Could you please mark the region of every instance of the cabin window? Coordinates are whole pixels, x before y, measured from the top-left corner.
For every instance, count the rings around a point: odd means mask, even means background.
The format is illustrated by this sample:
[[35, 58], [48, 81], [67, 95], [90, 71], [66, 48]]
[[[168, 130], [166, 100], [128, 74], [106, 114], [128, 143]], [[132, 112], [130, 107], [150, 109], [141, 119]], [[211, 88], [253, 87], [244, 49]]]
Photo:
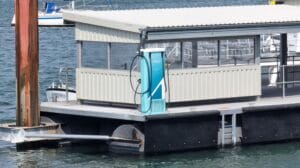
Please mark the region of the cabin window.
[[130, 64], [133, 58], [137, 53], [137, 49], [138, 45], [136, 44], [115, 43], [93, 42], [83, 42], [83, 47], [82, 66], [88, 68], [108, 69], [108, 68], [112, 69], [116, 69], [125, 70], [129, 69]]
[[[287, 35], [288, 49], [288, 54], [286, 60], [282, 60], [281, 53], [280, 54], [281, 46], [281, 39], [280, 34], [266, 34], [261, 36], [261, 55], [260, 62], [262, 74], [262, 86], [266, 88], [270, 87], [281, 86], [281, 85], [277, 83], [282, 81], [282, 64], [286, 61], [287, 66], [285, 69], [285, 81], [300, 81], [300, 75], [299, 66], [300, 56], [298, 53], [299, 49], [297, 44], [298, 36], [297, 34], [291, 34], [293, 33]], [[298, 85], [298, 83], [287, 85], [293, 87]]]
[[150, 43], [146, 44], [145, 48], [165, 48], [165, 53], [168, 60], [171, 64], [171, 68], [181, 68], [182, 64], [181, 46], [182, 44], [179, 42], [168, 42], [164, 43]]
[[115, 69], [126, 70], [130, 68], [130, 65], [132, 60], [137, 53], [138, 44], [112, 43], [111, 46], [111, 56], [110, 67], [111, 69]]
[[178, 42], [152, 43], [146, 44], [146, 48], [165, 48], [168, 61], [172, 63], [170, 68], [201, 68], [206, 67], [227, 66], [244, 65], [255, 64], [254, 38], [245, 38], [241, 39], [224, 39], [220, 40], [216, 39], [208, 40], [188, 41]]
[[182, 42], [182, 68], [191, 68], [192, 66], [192, 42]]
[[198, 63], [198, 67], [214, 66], [218, 66], [218, 41], [216, 40], [208, 40], [204, 41], [198, 41], [197, 43], [197, 47]]
[[106, 43], [94, 42], [83, 42], [83, 50], [82, 61], [82, 65], [83, 67], [92, 68], [97, 68], [106, 69], [107, 67], [107, 45]]
[[254, 44], [254, 39], [236, 39], [220, 40], [220, 64], [221, 66], [232, 65], [244, 65], [253, 64], [255, 63]]

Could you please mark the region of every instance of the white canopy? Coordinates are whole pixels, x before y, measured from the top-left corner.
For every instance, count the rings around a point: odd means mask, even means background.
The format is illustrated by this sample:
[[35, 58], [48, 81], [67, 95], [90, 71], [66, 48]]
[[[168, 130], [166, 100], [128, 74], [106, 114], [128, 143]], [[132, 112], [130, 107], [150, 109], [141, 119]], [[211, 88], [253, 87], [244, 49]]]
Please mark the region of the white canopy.
[[[79, 10], [73, 11], [63, 11], [64, 20], [78, 23], [83, 29], [82, 25], [96, 26], [100, 29], [103, 28], [107, 30], [115, 30], [116, 36], [120, 35], [125, 37], [123, 33], [129, 33], [132, 41], [137, 41], [139, 35], [133, 38], [134, 34], [139, 34], [142, 29], [147, 29], [154, 32], [161, 32], [172, 31], [173, 33], [163, 34], [159, 33], [158, 36], [149, 37], [149, 39], [157, 40], [161, 37], [164, 39], [184, 38], [180, 33], [186, 33], [187, 30], [201, 30], [198, 35], [194, 34], [196, 38], [216, 36], [251, 35], [268, 33], [300, 31], [300, 7], [284, 5], [257, 5], [255, 6], [235, 6], [217, 7], [183, 8], [157, 9], [118, 10], [106, 11], [83, 11]], [[242, 27], [245, 31], [244, 33], [241, 29], [233, 33], [232, 29], [236, 30]], [[210, 31], [218, 29], [218, 34]], [[174, 36], [174, 31], [177, 31], [180, 30], [176, 36]], [[253, 31], [249, 31], [249, 27], [253, 30], [257, 28]], [[189, 35], [186, 38], [194, 38]], [[172, 38], [168, 35], [173, 35]]]

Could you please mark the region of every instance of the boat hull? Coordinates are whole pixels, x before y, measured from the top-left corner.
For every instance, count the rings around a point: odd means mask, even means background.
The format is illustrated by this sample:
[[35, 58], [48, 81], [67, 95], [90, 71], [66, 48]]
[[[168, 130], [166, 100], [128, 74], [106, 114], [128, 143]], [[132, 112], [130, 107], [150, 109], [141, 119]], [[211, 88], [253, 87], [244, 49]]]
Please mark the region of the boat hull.
[[[67, 101], [66, 94], [67, 96], [67, 94], [65, 89], [54, 88], [50, 88], [46, 90], [46, 93], [48, 102], [58, 102]], [[68, 93], [68, 99], [69, 101], [73, 101], [77, 100], [76, 95], [76, 91], [74, 90], [69, 90]]]
[[[62, 13], [58, 13], [46, 14], [42, 12], [39, 12], [38, 21], [38, 25], [42, 27], [44, 26], [47, 27], [56, 26], [54, 27], [65, 26], [74, 26], [74, 24], [66, 23], [64, 21], [62, 15]], [[14, 15], [12, 20], [11, 25], [14, 26], [16, 22], [15, 15]]]

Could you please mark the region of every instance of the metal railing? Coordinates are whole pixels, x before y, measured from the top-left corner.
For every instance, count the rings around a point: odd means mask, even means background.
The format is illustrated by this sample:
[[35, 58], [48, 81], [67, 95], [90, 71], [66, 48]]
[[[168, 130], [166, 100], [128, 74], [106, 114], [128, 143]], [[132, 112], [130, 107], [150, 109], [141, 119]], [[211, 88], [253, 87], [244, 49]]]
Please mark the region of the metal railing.
[[285, 98], [286, 96], [286, 85], [289, 84], [293, 84], [300, 83], [300, 81], [296, 81], [294, 80], [290, 81], [286, 81], [286, 69], [287, 67], [291, 67], [295, 68], [294, 67], [293, 65], [283, 65], [279, 67], [281, 68], [279, 69], [282, 69], [282, 82], [276, 82], [276, 84], [281, 85], [282, 85], [282, 97]]
[[[279, 56], [275, 57], [261, 57], [262, 63], [270, 63], [275, 62], [275, 64], [273, 65], [266, 65], [264, 66], [269, 67], [268, 71], [262, 71], [262, 75], [268, 75], [269, 85], [267, 88], [271, 86], [281, 86], [282, 88], [282, 97], [285, 98], [286, 96], [286, 91], [287, 85], [291, 85], [295, 88], [295, 84], [299, 84], [300, 82], [299, 80], [295, 80], [297, 73], [300, 78], [300, 71], [295, 68], [300, 68], [300, 55], [291, 55], [287, 57], [287, 65], [280, 65], [280, 58]], [[276, 75], [276, 79], [277, 78], [275, 83], [271, 83], [271, 81], [272, 75]], [[271, 67], [278, 69], [275, 71], [270, 68]]]
[[69, 74], [70, 76], [69, 72], [72, 70], [74, 70], [74, 68], [66, 67], [62, 67], [64, 68], [60, 68], [59, 76], [60, 74], [61, 76], [62, 72], [65, 72], [65, 83], [64, 81], [65, 85], [66, 98], [66, 102], [69, 102]]

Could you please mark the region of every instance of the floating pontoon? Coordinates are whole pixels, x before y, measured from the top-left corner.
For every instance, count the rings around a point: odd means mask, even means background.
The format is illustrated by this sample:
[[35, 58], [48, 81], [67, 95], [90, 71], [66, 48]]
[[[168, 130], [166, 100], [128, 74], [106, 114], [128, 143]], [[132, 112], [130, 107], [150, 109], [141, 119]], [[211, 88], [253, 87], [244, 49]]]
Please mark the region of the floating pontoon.
[[[56, 138], [67, 138], [67, 134], [76, 139], [77, 135], [105, 135], [130, 140], [126, 142], [109, 140], [109, 150], [123, 152], [154, 153], [217, 147], [227, 145], [262, 143], [277, 141], [299, 139], [300, 119], [300, 91], [299, 56], [288, 49], [288, 33], [300, 33], [300, 7], [282, 5], [278, 6], [242, 6], [198, 8], [150, 9], [103, 11], [64, 11], [63, 16], [64, 20], [75, 23], [75, 39], [77, 43], [78, 63], [76, 74], [77, 102], [45, 102], [41, 104], [41, 115], [61, 125], [65, 135], [57, 135]], [[261, 51], [261, 36], [265, 34], [280, 34], [280, 41], [279, 52], [270, 54]], [[105, 54], [88, 56], [85, 47], [91, 43], [101, 46], [105, 46]], [[99, 67], [90, 66], [88, 58]], [[120, 53], [115, 54], [120, 48], [125, 49]], [[130, 65], [134, 57], [136, 61]]]

